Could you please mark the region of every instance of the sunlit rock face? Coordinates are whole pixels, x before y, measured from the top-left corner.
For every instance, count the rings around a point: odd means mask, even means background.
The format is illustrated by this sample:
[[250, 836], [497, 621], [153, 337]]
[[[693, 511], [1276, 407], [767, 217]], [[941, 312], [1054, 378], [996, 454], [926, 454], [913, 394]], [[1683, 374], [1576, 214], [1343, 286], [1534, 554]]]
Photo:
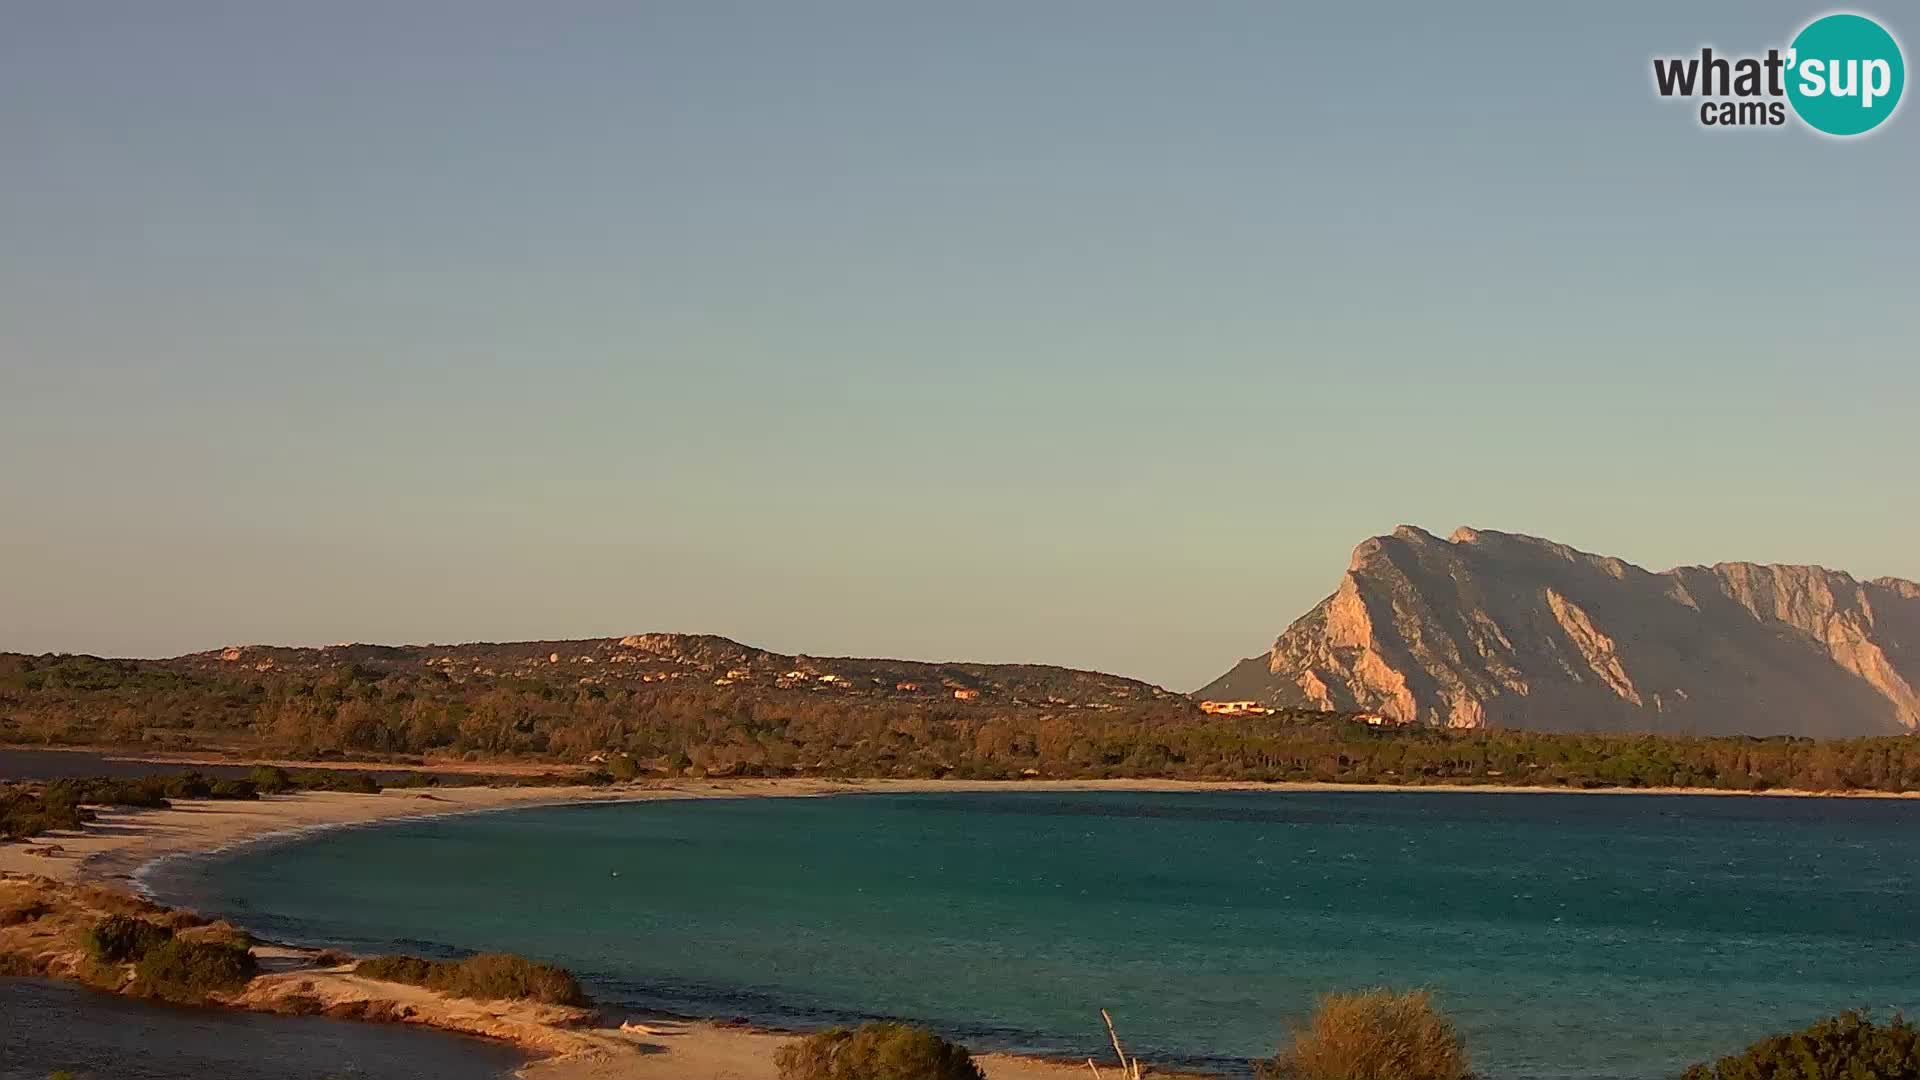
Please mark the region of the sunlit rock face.
[[1442, 726], [1733, 734], [1853, 735], [1906, 733], [1920, 726], [1920, 585], [1891, 577], [1866, 582], [1822, 567], [1729, 563], [1656, 572], [1539, 538], [1463, 527], [1444, 540], [1411, 525], [1361, 542], [1335, 592], [1288, 627], [1267, 653], [1244, 661], [1195, 695], [1207, 699], [1254, 699], [1276, 705], [1376, 712], [1392, 718]]

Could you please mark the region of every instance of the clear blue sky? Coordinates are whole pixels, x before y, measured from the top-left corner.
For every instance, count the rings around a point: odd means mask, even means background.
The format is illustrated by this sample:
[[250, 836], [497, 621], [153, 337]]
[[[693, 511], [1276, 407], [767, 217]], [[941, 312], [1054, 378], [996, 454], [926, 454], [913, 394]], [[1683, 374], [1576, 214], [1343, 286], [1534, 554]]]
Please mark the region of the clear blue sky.
[[[558, 2], [0, 3], [0, 649], [158, 655], [242, 642], [441, 641], [705, 630], [788, 651], [1051, 662], [1104, 668], [1190, 689], [1255, 651], [1336, 584], [1355, 542], [1409, 521], [1443, 533], [1462, 523], [1541, 534], [1651, 566], [1755, 558], [1920, 578], [1919, 121], [1912, 104], [1867, 140], [1827, 141], [1798, 130], [1706, 133], [1687, 106], [1652, 96], [1650, 56], [1777, 46], [1823, 7], [1770, 3], [1502, 4]], [[1912, 56], [1920, 11], [1881, 10]]]

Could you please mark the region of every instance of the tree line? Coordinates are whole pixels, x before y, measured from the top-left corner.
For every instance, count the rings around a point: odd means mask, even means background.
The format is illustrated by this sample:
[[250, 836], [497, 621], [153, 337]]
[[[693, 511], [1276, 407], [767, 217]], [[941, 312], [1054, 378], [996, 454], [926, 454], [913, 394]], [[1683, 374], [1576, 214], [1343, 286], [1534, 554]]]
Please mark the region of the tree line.
[[15, 744], [227, 747], [264, 754], [579, 761], [625, 755], [647, 770], [675, 775], [1011, 778], [1158, 778], [1382, 784], [1505, 784], [1553, 787], [1679, 787], [1750, 791], [1774, 789], [1920, 791], [1920, 742], [1899, 736], [1837, 740], [1553, 733], [1516, 730], [1375, 729], [1335, 714], [1297, 712], [1265, 717], [1210, 717], [1184, 698], [1167, 698], [1082, 707], [1008, 700], [962, 703], [711, 685], [699, 680], [623, 686], [517, 676], [461, 681], [436, 671], [366, 671], [349, 664], [313, 673], [210, 670], [80, 657], [0, 658], [0, 740]]

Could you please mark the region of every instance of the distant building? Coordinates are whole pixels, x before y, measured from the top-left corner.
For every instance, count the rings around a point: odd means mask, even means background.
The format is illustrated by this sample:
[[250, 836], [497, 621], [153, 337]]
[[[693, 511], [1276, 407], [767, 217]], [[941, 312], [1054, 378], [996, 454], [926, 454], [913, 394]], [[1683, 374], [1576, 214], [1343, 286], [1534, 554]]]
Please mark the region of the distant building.
[[963, 688], [953, 690], [953, 699], [961, 701], [970, 701], [978, 699], [980, 695], [979, 689]]
[[908, 681], [900, 681], [895, 684], [896, 691], [914, 693], [921, 691], [921, 686], [918, 682]]
[[1198, 704], [1204, 713], [1225, 716], [1258, 715], [1271, 715], [1276, 710], [1260, 705], [1257, 701], [1246, 700], [1242, 701], [1203, 701]]
[[841, 683], [847, 681], [840, 676], [832, 673], [828, 673], [817, 676], [817, 682], [830, 684], [837, 683]]

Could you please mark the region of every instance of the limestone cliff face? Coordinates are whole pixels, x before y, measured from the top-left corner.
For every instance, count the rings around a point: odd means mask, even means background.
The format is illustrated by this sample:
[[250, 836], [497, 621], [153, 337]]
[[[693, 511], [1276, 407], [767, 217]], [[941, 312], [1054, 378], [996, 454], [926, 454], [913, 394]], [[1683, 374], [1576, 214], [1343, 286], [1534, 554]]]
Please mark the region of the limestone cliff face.
[[1731, 563], [1656, 572], [1533, 537], [1463, 527], [1445, 541], [1413, 526], [1360, 543], [1337, 590], [1282, 633], [1268, 654], [1246, 660], [1196, 695], [1208, 699], [1255, 699], [1278, 705], [1374, 711], [1397, 719], [1459, 727], [1825, 735], [1904, 733], [1920, 729], [1920, 585], [1891, 577], [1866, 582], [1820, 567]]

